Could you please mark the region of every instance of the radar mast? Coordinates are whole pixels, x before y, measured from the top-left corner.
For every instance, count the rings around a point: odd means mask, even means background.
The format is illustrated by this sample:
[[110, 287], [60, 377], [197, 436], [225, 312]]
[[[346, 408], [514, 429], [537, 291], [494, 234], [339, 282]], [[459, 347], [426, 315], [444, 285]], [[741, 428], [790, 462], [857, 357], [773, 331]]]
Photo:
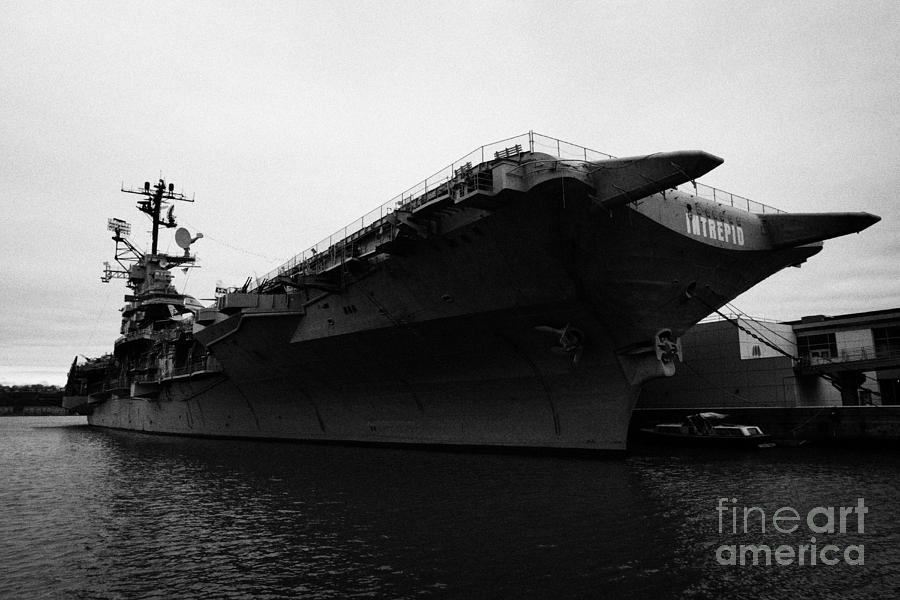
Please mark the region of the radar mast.
[[169, 228], [176, 227], [173, 211], [174, 203], [170, 208], [165, 219], [161, 218], [162, 209], [164, 205], [179, 201], [194, 202], [194, 198], [188, 198], [184, 194], [174, 192], [174, 183], [166, 183], [163, 179], [159, 179], [158, 183], [151, 188], [150, 182], [146, 181], [142, 189], [131, 189], [121, 188], [122, 192], [141, 195], [147, 198], [139, 200], [137, 208], [151, 217], [152, 223], [152, 245], [151, 254], [156, 255], [158, 251], [158, 234], [160, 225]]
[[[114, 278], [128, 279], [127, 285], [139, 293], [175, 293], [171, 286], [172, 276], [166, 271], [176, 266], [190, 267], [197, 259], [190, 254], [190, 245], [203, 236], [199, 233], [193, 237], [185, 228], [178, 228], [175, 236], [177, 245], [185, 251], [180, 257], [159, 252], [159, 227], [173, 228], [177, 225], [174, 214], [174, 202], [179, 201], [194, 202], [194, 199], [174, 191], [174, 184], [165, 182], [162, 178], [152, 187], [149, 181], [144, 182], [143, 188], [128, 189], [122, 186], [121, 192], [145, 196], [137, 202], [137, 209], [151, 217], [152, 225], [152, 245], [150, 254], [146, 254], [137, 249], [127, 238], [131, 231], [131, 225], [122, 219], [110, 218], [107, 228], [115, 233], [113, 239], [116, 243], [115, 261], [123, 268], [116, 271], [107, 261], [101, 280], [107, 282]], [[165, 205], [169, 205], [166, 215], [162, 216]]]

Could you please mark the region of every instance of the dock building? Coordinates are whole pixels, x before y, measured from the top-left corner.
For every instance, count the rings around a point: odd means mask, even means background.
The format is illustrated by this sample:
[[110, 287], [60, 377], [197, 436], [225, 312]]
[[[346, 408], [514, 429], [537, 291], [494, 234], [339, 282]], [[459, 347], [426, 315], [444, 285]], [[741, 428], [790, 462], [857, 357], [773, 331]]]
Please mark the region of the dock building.
[[780, 440], [843, 444], [900, 444], [900, 308], [834, 316], [814, 315], [786, 323], [721, 314], [718, 319], [700, 322], [682, 338], [682, 360], [674, 377], [650, 381], [644, 387], [631, 420], [631, 433], [644, 426], [681, 419], [702, 409], [726, 413], [733, 422], [752, 423]]
[[900, 404], [900, 308], [834, 316], [815, 315], [788, 322], [776, 322], [737, 316], [720, 317], [699, 323], [682, 338], [683, 360], [674, 377], [652, 381], [645, 385], [637, 408], [776, 407], [883, 405]]

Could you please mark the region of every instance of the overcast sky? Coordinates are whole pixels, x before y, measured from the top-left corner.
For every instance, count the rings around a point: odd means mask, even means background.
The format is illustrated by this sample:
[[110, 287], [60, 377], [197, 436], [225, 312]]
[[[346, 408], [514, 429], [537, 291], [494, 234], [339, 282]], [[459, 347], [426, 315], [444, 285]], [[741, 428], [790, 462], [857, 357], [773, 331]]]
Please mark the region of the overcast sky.
[[216, 281], [239, 286], [247, 276], [262, 274], [482, 144], [532, 130], [619, 156], [683, 149], [703, 149], [726, 159], [703, 182], [788, 211], [869, 211], [884, 220], [863, 233], [833, 241], [800, 269], [786, 269], [734, 302], [747, 313], [776, 320], [900, 307], [900, 167], [900, 5], [895, 1], [721, 2], [359, 2], [41, 2], [11, 0], [0, 3], [0, 203], [0, 383], [63, 383], [73, 356], [109, 352], [118, 333], [124, 282], [100, 283], [101, 264], [114, 256], [106, 219], [117, 216], [134, 223], [133, 241], [146, 248], [149, 221], [119, 189], [164, 177], [197, 201], [175, 207], [180, 224], [206, 235], [194, 246], [203, 267], [177, 277], [178, 289], [204, 299], [212, 296]]

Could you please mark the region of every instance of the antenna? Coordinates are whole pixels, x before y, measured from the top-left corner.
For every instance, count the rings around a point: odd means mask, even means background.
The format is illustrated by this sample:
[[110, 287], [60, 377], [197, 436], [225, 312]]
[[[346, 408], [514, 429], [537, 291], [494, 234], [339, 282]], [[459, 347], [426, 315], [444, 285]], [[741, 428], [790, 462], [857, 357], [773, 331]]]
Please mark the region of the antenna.
[[121, 269], [113, 269], [108, 261], [104, 263], [104, 270], [100, 280], [107, 284], [112, 279], [116, 278], [127, 279], [129, 276], [129, 263], [134, 263], [139, 261], [142, 255], [126, 237], [131, 234], [131, 225], [127, 221], [117, 218], [108, 218], [107, 229], [115, 233], [112, 239], [116, 242], [115, 260], [121, 267]]
[[107, 228], [113, 232], [116, 245], [115, 260], [122, 269], [116, 269], [106, 263], [101, 279], [106, 282], [114, 278], [126, 279], [128, 286], [136, 291], [139, 297], [160, 293], [165, 294], [174, 293], [174, 288], [171, 284], [173, 277], [169, 271], [175, 267], [188, 266], [197, 259], [189, 253], [189, 246], [203, 235], [199, 234], [192, 237], [189, 231], [182, 228], [176, 232], [177, 243], [185, 250], [183, 256], [160, 253], [158, 244], [160, 226], [168, 228], [176, 227], [174, 205], [176, 201], [194, 202], [194, 199], [175, 191], [175, 185], [160, 178], [154, 186], [146, 180], [141, 187], [127, 189], [122, 185], [121, 191], [142, 196], [137, 202], [137, 209], [150, 216], [152, 224], [152, 250], [148, 254], [136, 248], [127, 237], [131, 232], [131, 224], [119, 218], [109, 218]]
[[189, 256], [189, 248], [194, 242], [203, 237], [203, 233], [197, 233], [197, 235], [192, 237], [189, 231], [185, 228], [180, 228], [176, 230], [175, 239], [176, 244], [185, 251], [185, 257]]
[[108, 218], [108, 230], [113, 231], [117, 237], [122, 237], [130, 235], [131, 231], [131, 225], [126, 221], [116, 218]]
[[139, 200], [137, 208], [150, 216], [153, 224], [152, 231], [152, 245], [151, 254], [156, 255], [158, 251], [158, 233], [160, 224], [168, 228], [177, 226], [171, 207], [166, 219], [161, 218], [161, 213], [163, 206], [177, 201], [193, 202], [194, 200], [174, 191], [174, 184], [165, 182], [161, 177], [156, 185], [152, 186], [149, 181], [144, 182], [143, 188], [131, 189], [121, 188], [122, 192], [141, 195], [147, 198]]
[[175, 233], [175, 241], [178, 246], [183, 249], [187, 250], [192, 242], [191, 236], [189, 231], [185, 228], [178, 228]]

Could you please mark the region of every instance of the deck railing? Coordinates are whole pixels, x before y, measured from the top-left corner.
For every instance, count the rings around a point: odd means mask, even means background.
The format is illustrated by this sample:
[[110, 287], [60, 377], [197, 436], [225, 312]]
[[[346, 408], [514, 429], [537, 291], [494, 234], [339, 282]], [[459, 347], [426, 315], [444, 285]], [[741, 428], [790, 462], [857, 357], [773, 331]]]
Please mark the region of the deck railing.
[[103, 383], [103, 390], [108, 391], [127, 388], [129, 385], [129, 380], [124, 376], [117, 377], [106, 378]]
[[[483, 145], [438, 171], [312, 246], [296, 255], [260, 278], [252, 289], [258, 289], [261, 284], [278, 276], [297, 270], [302, 270], [316, 258], [334, 251], [335, 245], [351, 237], [356, 238], [378, 225], [388, 215], [426, 193], [450, 182], [460, 167], [486, 162], [504, 154], [509, 148], [518, 145], [524, 150], [547, 153], [564, 160], [595, 161], [615, 158], [617, 157], [532, 131], [527, 133]], [[784, 212], [770, 206], [699, 183], [678, 186], [681, 191], [749, 212], [758, 213], [775, 213]]]
[[869, 346], [850, 348], [842, 348], [839, 352], [837, 356], [817, 356], [807, 353], [801, 355], [801, 366], [805, 367], [819, 365], [825, 365], [837, 363], [849, 363], [867, 361], [895, 361], [900, 360], [900, 347], [896, 346]]
[[[205, 373], [220, 372], [222, 368], [216, 358], [208, 354], [189, 363], [180, 367], [174, 367], [169, 369], [155, 370], [149, 373], [135, 375], [131, 380], [136, 383], [153, 383], [172, 378], [190, 375], [196, 373]], [[120, 379], [124, 382], [124, 377]]]
[[205, 373], [222, 371], [222, 369], [216, 358], [211, 355], [207, 355], [199, 359], [193, 361], [185, 366], [173, 368], [168, 372], [162, 374], [162, 378], [164, 379], [188, 375], [195, 373]]
[[706, 199], [711, 200], [723, 205], [728, 205], [745, 212], [766, 214], [781, 213], [786, 212], [765, 204], [753, 201], [743, 197], [700, 183], [694, 182], [695, 185], [688, 183], [677, 187], [680, 191], [693, 194]]

